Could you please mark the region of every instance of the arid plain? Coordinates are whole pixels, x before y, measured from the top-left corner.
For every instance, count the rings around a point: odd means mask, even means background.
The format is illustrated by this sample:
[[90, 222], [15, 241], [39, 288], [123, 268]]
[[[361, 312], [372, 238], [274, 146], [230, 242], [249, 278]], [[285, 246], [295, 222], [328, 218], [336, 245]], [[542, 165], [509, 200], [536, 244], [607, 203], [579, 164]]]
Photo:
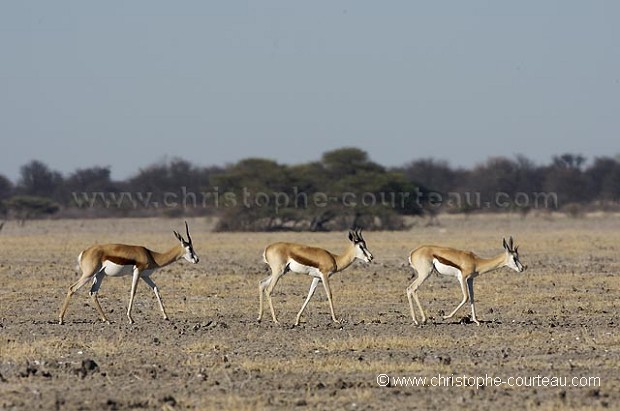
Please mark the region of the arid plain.
[[[342, 324], [331, 323], [326, 297], [320, 286], [298, 327], [291, 327], [310, 285], [310, 277], [289, 273], [279, 282], [272, 299], [282, 325], [273, 324], [267, 311], [261, 323], [255, 321], [258, 313], [258, 281], [268, 275], [260, 254], [266, 244], [279, 240], [305, 242], [339, 252], [347, 246], [346, 233], [211, 233], [213, 223], [203, 218], [189, 220], [195, 249], [202, 260], [195, 266], [183, 260], [154, 274], [171, 320], [162, 320], [154, 295], [143, 283], [139, 283], [133, 314], [136, 325], [127, 324], [126, 314], [131, 278], [107, 278], [100, 291], [100, 302], [113, 324], [100, 323], [85, 286], [72, 299], [63, 326], [57, 323], [58, 312], [68, 286], [77, 279], [76, 258], [80, 251], [95, 243], [117, 242], [143, 245], [161, 252], [176, 243], [171, 230], [183, 230], [182, 219], [56, 220], [30, 221], [23, 227], [9, 221], [0, 233], [0, 409], [71, 409], [94, 410], [146, 409], [333, 409], [361, 410], [380, 409], [611, 409], [620, 405], [620, 260], [620, 216], [601, 214], [574, 219], [559, 215], [442, 217], [440, 227], [426, 227], [421, 219], [406, 232], [365, 232], [366, 241], [376, 260], [371, 264], [357, 263], [331, 279], [335, 310]], [[461, 296], [456, 279], [433, 276], [420, 288], [420, 298], [431, 320], [421, 328], [412, 325], [405, 290], [414, 275], [406, 260], [410, 250], [422, 244], [439, 244], [471, 250], [484, 257], [501, 252], [502, 237], [512, 235], [529, 270], [519, 274], [506, 268], [479, 277], [475, 284], [479, 327], [470, 322], [467, 305], [450, 321], [440, 317], [457, 306]], [[499, 377], [505, 384], [475, 388], [458, 386], [459, 377]], [[569, 387], [525, 386], [536, 377], [563, 378]], [[400, 386], [394, 377], [427, 377], [424, 386]], [[574, 378], [599, 377], [583, 388], [570, 386]], [[377, 384], [380, 373], [392, 377], [386, 388]], [[439, 387], [437, 376], [452, 377]]]

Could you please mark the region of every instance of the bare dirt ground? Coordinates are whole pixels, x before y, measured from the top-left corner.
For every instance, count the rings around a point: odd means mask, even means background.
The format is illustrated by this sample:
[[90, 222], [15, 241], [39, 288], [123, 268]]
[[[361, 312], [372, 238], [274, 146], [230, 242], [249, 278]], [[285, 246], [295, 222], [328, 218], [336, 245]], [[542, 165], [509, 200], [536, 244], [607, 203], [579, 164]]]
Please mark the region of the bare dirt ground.
[[[77, 279], [76, 258], [80, 251], [93, 243], [116, 242], [141, 244], [160, 251], [174, 245], [173, 229], [182, 230], [183, 222], [169, 219], [35, 221], [21, 227], [9, 221], [0, 234], [0, 409], [72, 409], [95, 410], [147, 409], [360, 409], [617, 409], [620, 399], [619, 271], [620, 216], [600, 215], [580, 219], [502, 216], [443, 217], [441, 227], [416, 226], [409, 232], [366, 232], [367, 243], [376, 258], [372, 265], [358, 263], [331, 278], [335, 308], [343, 324], [331, 324], [326, 296], [320, 286], [298, 327], [291, 326], [309, 288], [310, 277], [288, 273], [274, 291], [274, 304], [282, 325], [273, 325], [268, 311], [258, 324], [258, 281], [268, 274], [260, 256], [265, 245], [276, 240], [307, 242], [340, 252], [346, 245], [345, 233], [311, 234], [305, 233], [215, 234], [205, 219], [190, 220], [196, 251], [202, 259], [197, 266], [181, 261], [152, 276], [160, 288], [171, 321], [162, 320], [154, 296], [144, 283], [139, 284], [133, 316], [137, 324], [130, 326], [125, 318], [131, 278], [106, 278], [99, 297], [113, 324], [100, 323], [88, 296], [88, 285], [72, 298], [64, 326], [57, 323], [58, 311], [69, 285]], [[473, 250], [487, 257], [501, 251], [501, 236], [513, 235], [529, 270], [520, 274], [505, 268], [476, 279], [476, 299], [480, 328], [470, 322], [467, 305], [451, 321], [440, 318], [460, 301], [460, 291], [455, 279], [432, 276], [419, 291], [431, 320], [423, 327], [412, 326], [405, 291], [413, 273], [406, 263], [408, 251], [425, 242]], [[401, 386], [392, 379], [386, 388], [377, 383], [379, 373], [395, 377], [427, 377], [424, 386]], [[502, 378], [502, 386], [462, 387], [474, 377]], [[554, 382], [568, 386], [544, 387], [542, 377], [560, 378]], [[439, 386], [438, 376], [453, 377]], [[578, 377], [599, 377], [598, 384]]]

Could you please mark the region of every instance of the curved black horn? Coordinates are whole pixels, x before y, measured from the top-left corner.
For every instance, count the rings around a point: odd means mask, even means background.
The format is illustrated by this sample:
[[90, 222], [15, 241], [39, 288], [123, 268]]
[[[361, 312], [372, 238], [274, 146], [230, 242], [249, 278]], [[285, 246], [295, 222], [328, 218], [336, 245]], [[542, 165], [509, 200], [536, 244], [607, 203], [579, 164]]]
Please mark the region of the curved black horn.
[[186, 232], [187, 238], [188, 243], [192, 244], [192, 240], [190, 235], [187, 221], [185, 221]]

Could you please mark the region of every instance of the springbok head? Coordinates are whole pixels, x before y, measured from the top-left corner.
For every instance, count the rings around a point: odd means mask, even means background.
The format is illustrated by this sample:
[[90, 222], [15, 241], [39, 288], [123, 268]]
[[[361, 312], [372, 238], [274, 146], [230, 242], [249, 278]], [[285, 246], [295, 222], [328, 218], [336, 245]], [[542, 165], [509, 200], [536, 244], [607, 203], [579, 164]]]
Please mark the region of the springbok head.
[[357, 229], [349, 231], [348, 239], [353, 243], [356, 250], [356, 258], [360, 259], [368, 263], [372, 261], [374, 257], [368, 249], [365, 240], [363, 239], [361, 229], [357, 227]]
[[183, 258], [192, 263], [195, 264], [199, 262], [199, 258], [195, 252], [193, 248], [192, 240], [189, 231], [188, 225], [185, 220], [185, 226], [186, 230], [187, 242], [177, 231], [173, 231], [175, 236], [181, 243], [185, 251]]
[[523, 272], [527, 267], [522, 264], [519, 259], [518, 246], [514, 246], [512, 235], [507, 242], [505, 238], [503, 240], [503, 246], [507, 255], [507, 266], [514, 270], [518, 272]]

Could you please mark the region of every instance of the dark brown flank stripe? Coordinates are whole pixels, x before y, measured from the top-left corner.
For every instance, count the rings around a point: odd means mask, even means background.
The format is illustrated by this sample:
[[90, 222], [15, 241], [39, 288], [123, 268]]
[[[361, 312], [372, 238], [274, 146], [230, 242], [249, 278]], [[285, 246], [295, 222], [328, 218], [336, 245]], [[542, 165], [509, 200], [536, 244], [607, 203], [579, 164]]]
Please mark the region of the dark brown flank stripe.
[[133, 266], [136, 265], [136, 261], [134, 260], [116, 256], [104, 256], [103, 260], [107, 260], [119, 265]]
[[439, 262], [445, 265], [451, 266], [460, 270], [461, 270], [461, 267], [460, 267], [456, 264], [440, 256], [433, 254], [433, 258], [437, 259]]
[[313, 262], [313, 261], [303, 257], [303, 256], [295, 254], [291, 254], [291, 258], [298, 263], [307, 266], [318, 268], [317, 262]]

